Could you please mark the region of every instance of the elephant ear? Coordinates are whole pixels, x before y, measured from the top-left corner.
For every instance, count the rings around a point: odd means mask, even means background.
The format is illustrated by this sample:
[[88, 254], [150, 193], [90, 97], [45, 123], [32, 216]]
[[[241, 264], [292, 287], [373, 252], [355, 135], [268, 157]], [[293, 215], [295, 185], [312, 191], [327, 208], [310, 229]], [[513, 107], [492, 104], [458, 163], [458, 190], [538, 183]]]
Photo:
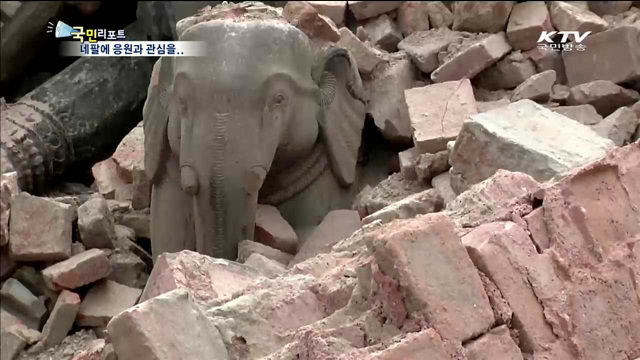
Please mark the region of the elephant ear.
[[173, 68], [174, 62], [173, 57], [161, 57], [154, 66], [148, 90], [147, 97], [143, 109], [144, 145], [145, 157], [144, 159], [145, 171], [152, 183], [157, 183], [161, 176], [162, 164], [166, 162], [170, 153], [169, 144], [167, 136], [167, 127], [169, 116], [169, 107], [170, 95], [172, 90], [173, 74]]
[[321, 135], [327, 150], [329, 163], [333, 172], [341, 186], [347, 187], [353, 183], [355, 179], [357, 158], [361, 140], [362, 129], [364, 125], [366, 108], [362, 83], [354, 60], [349, 52], [343, 48], [333, 46], [329, 48], [321, 50], [313, 69], [312, 76], [320, 88], [320, 105], [322, 109], [318, 115], [318, 119]]

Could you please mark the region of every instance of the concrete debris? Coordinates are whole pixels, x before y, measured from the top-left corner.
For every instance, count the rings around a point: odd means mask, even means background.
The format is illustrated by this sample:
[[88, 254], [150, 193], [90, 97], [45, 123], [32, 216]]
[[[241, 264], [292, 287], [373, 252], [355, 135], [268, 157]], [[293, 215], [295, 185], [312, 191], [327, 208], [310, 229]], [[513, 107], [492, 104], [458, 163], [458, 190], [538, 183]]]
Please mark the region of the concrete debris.
[[556, 84], [552, 86], [551, 101], [552, 101], [561, 105], [565, 105], [569, 96], [570, 92], [570, 88], [567, 86], [560, 84]]
[[394, 21], [385, 14], [384, 14], [376, 18], [368, 21], [364, 25], [364, 29], [368, 36], [369, 41], [375, 46], [381, 49], [389, 52], [393, 52], [397, 51], [397, 46], [403, 37], [400, 30]]
[[551, 3], [550, 10], [552, 23], [555, 29], [559, 31], [578, 31], [579, 33], [583, 33], [589, 31], [593, 34], [604, 31], [608, 28], [608, 23], [597, 15], [587, 10], [577, 6], [575, 6], [568, 2], [558, 1], [554, 1]]
[[380, 63], [384, 61], [383, 54], [382, 52], [372, 47], [368, 46], [355, 35], [347, 28], [345, 27], [339, 29], [341, 37], [337, 44], [339, 46], [346, 48], [351, 54], [355, 60], [359, 71], [363, 74], [370, 74]]
[[523, 360], [523, 355], [511, 336], [508, 327], [503, 325], [493, 329], [479, 338], [465, 345], [465, 351], [468, 359], [498, 359], [498, 358], [506, 360]]
[[569, 86], [575, 86], [599, 80], [607, 80], [619, 84], [633, 80], [640, 79], [640, 58], [635, 50], [640, 48], [640, 28], [631, 26], [623, 26], [587, 36], [582, 43], [588, 51], [563, 51], [562, 55], [567, 73], [567, 77]]
[[456, 198], [457, 194], [453, 190], [451, 183], [451, 175], [447, 172], [436, 176], [431, 180], [431, 186], [438, 191], [440, 195], [443, 199], [443, 205], [446, 206]]
[[402, 152], [398, 153], [398, 157], [399, 161], [400, 171], [403, 177], [408, 180], [417, 180], [416, 165], [416, 161], [420, 153], [416, 147], [413, 147], [409, 149]]
[[627, 144], [631, 139], [640, 124], [640, 120], [634, 111], [628, 107], [622, 107], [591, 128], [602, 137], [612, 140], [617, 146], [622, 146]]
[[442, 2], [438, 1], [429, 1], [427, 4], [427, 11], [429, 15], [430, 27], [434, 29], [445, 28], [450, 28], [453, 24], [454, 20], [454, 16], [448, 8]]
[[371, 114], [376, 124], [387, 141], [400, 143], [410, 143], [412, 131], [407, 108], [404, 100], [405, 96], [404, 90], [414, 87], [418, 76], [418, 70], [407, 55], [401, 52], [392, 57], [388, 64], [377, 67], [371, 77], [363, 82], [364, 88], [367, 95], [367, 112]]
[[74, 289], [104, 278], [108, 276], [112, 269], [106, 251], [99, 249], [91, 249], [68, 259], [45, 268], [42, 272], [47, 285], [52, 289]]
[[515, 3], [514, 1], [487, 1], [483, 2], [475, 1], [470, 1], [466, 2], [456, 2], [454, 9], [454, 17], [453, 30], [461, 31], [476, 32], [498, 33], [504, 30], [506, 26], [513, 7]]
[[383, 224], [398, 219], [407, 219], [416, 217], [417, 215], [433, 213], [439, 211], [444, 207], [443, 200], [437, 189], [429, 189], [422, 192], [409, 196], [402, 200], [392, 204], [366, 217], [362, 220], [363, 224], [369, 224], [379, 219]]
[[512, 102], [507, 98], [502, 98], [502, 99], [494, 101], [488, 101], [482, 102], [480, 101], [476, 103], [478, 111], [478, 113], [481, 113], [489, 111], [495, 109], [501, 108], [509, 105]]
[[142, 290], [122, 285], [110, 280], [104, 280], [92, 287], [80, 305], [77, 315], [76, 325], [85, 327], [105, 327], [113, 317], [134, 306], [142, 293]]
[[428, 153], [420, 155], [417, 160], [415, 166], [418, 180], [423, 182], [430, 183], [433, 178], [449, 170], [450, 166], [448, 161], [449, 159], [449, 150], [444, 150], [433, 154]]
[[100, 248], [113, 249], [116, 236], [114, 227], [115, 221], [112, 214], [109, 210], [106, 200], [100, 196], [96, 196], [86, 202], [78, 208], [78, 227], [81, 239], [87, 249], [96, 248]]
[[502, 170], [497, 170], [493, 176], [475, 185], [463, 192], [453, 201], [448, 203], [445, 211], [459, 228], [474, 228], [486, 222], [496, 221], [511, 217], [513, 213], [525, 215], [533, 206], [533, 202], [527, 195], [540, 189], [540, 184], [527, 174]]
[[468, 78], [458, 81], [452, 81], [405, 90], [405, 97], [413, 132], [413, 140], [420, 153], [435, 153], [446, 149], [446, 143], [456, 138], [466, 118], [477, 113], [477, 109], [472, 86]]
[[307, 238], [302, 243], [290, 265], [294, 265], [322, 253], [329, 252], [332, 246], [341, 240], [349, 236], [355, 231], [359, 229], [362, 225], [360, 217], [357, 211], [351, 210], [335, 210], [328, 213], [324, 219]]
[[111, 158], [115, 162], [118, 176], [126, 183], [129, 184], [133, 183], [133, 175], [134, 171], [139, 170], [144, 171], [144, 131], [142, 121], [137, 126], [132, 129], [127, 136], [124, 137], [113, 154]]
[[514, 51], [492, 66], [483, 71], [474, 78], [474, 84], [478, 87], [490, 90], [513, 89], [529, 78], [537, 73], [535, 63], [526, 55], [519, 51]]
[[348, 1], [348, 8], [353, 14], [357, 20], [362, 20], [371, 18], [391, 11], [396, 9], [402, 5], [403, 1]]
[[34, 295], [22, 284], [17, 279], [10, 278], [3, 283], [0, 293], [4, 303], [8, 303], [18, 311], [39, 323], [43, 318], [47, 311], [43, 301]]
[[565, 63], [561, 52], [555, 51], [550, 51], [544, 48], [535, 48], [525, 52], [525, 55], [531, 59], [535, 64], [538, 73], [553, 69], [556, 73], [557, 79], [557, 84], [567, 84], [567, 77], [565, 67]]
[[401, 174], [397, 173], [391, 175], [385, 180], [379, 183], [375, 188], [365, 187], [358, 195], [354, 201], [353, 209], [358, 211], [362, 218], [376, 212], [387, 206], [403, 199], [411, 195], [416, 194], [429, 188], [423, 183], [416, 181], [404, 179]]
[[[360, 75], [344, 83], [352, 94], [362, 79], [368, 122], [360, 151], [352, 210], [331, 210], [319, 226], [298, 226], [285, 220], [296, 211], [258, 204], [254, 239], [239, 241], [237, 260], [211, 258], [187, 249], [152, 257], [149, 252], [151, 184], [144, 169], [144, 127], [140, 122], [102, 162], [83, 163], [96, 179], [89, 189], [86, 178], [70, 171], [67, 179], [34, 196], [18, 187], [19, 179], [41, 169], [35, 152], [21, 160], [15, 151], [2, 148], [0, 188], [0, 351], [2, 360], [138, 360], [197, 359], [220, 360], [259, 359], [355, 360], [492, 359], [525, 360], [640, 359], [640, 236], [640, 56], [640, 8], [637, 2], [439, 2], [310, 1], [306, 2], [275, 2], [280, 8], [254, 2], [203, 8], [197, 22], [208, 14], [228, 21], [277, 18], [284, 27], [290, 24], [309, 36], [311, 48], [347, 48]], [[169, 22], [195, 12], [195, 6], [147, 2], [138, 17], [167, 17]], [[571, 34], [563, 50], [551, 51], [538, 45], [542, 31], [590, 32], [583, 41]], [[3, 31], [26, 14], [23, 2], [1, 2]], [[147, 26], [151, 39], [183, 32], [197, 20], [189, 17], [170, 30]], [[69, 5], [84, 14], [94, 13], [99, 5]], [[550, 36], [558, 44], [562, 33]]]
[[597, 136], [592, 130], [574, 121], [568, 119], [529, 100], [522, 100], [503, 108], [472, 116], [470, 121], [465, 122], [456, 142], [450, 161], [453, 167], [452, 171], [461, 177], [461, 182], [470, 185], [490, 177], [498, 169], [522, 172], [530, 175], [539, 181], [545, 181], [590, 162], [604, 155], [614, 144], [610, 141]]
[[607, 1], [588, 1], [589, 10], [600, 16], [607, 15], [613, 15], [625, 12], [632, 6], [632, 1], [617, 1], [613, 2]]
[[554, 70], [549, 70], [532, 76], [516, 87], [511, 98], [512, 103], [523, 99], [527, 99], [535, 101], [539, 103], [545, 103], [550, 99], [550, 95], [552, 91], [552, 87], [556, 80], [556, 74]]
[[229, 356], [216, 326], [200, 310], [186, 289], [176, 289], [126, 310], [113, 318], [107, 326], [115, 351], [119, 359], [159, 360], [161, 359], [228, 360]]
[[[429, 323], [445, 338], [453, 338], [463, 341], [473, 338], [487, 331], [494, 321], [492, 310], [478, 274], [456, 233], [454, 224], [447, 216], [440, 214], [428, 214], [413, 219], [391, 222], [384, 231], [378, 230], [369, 235], [375, 258], [382, 272], [400, 285], [407, 298], [404, 319], [398, 312], [398, 317], [389, 319], [399, 325], [406, 320], [406, 316], [428, 319]], [[446, 273], [440, 270], [447, 268]]]
[[578, 105], [589, 104], [593, 106], [599, 114], [605, 117], [610, 115], [620, 107], [631, 105], [640, 99], [640, 94], [636, 91], [623, 88], [608, 80], [597, 80], [595, 81], [575, 86], [570, 89], [570, 93], [567, 101], [567, 105]]
[[235, 292], [247, 287], [259, 274], [247, 266], [223, 259], [216, 259], [187, 250], [176, 253], [165, 253], [159, 256], [155, 263], [146, 286], [138, 302], [144, 302], [151, 299], [176, 289], [189, 289], [195, 301], [206, 304], [218, 298], [223, 298], [231, 296]]
[[254, 236], [254, 241], [290, 254], [295, 254], [298, 247], [298, 237], [293, 229], [281, 215], [278, 209], [272, 206], [259, 204], [256, 214], [256, 222]]
[[98, 192], [106, 199], [125, 200], [131, 200], [133, 197], [133, 187], [131, 183], [128, 183], [120, 177], [117, 164], [112, 157], [96, 164], [92, 168], [92, 172]]
[[398, 14], [397, 18], [398, 26], [402, 33], [405, 37], [419, 31], [428, 30], [430, 29], [429, 20], [429, 2], [415, 1], [405, 1], [398, 9]]
[[347, 1], [308, 1], [318, 12], [321, 15], [323, 15], [329, 18], [334, 22], [336, 26], [341, 27], [344, 23], [345, 15], [346, 13]]
[[597, 113], [596, 109], [592, 105], [587, 104], [583, 105], [567, 106], [562, 106], [554, 108], [552, 110], [569, 118], [588, 126], [593, 125], [600, 123], [604, 119], [601, 115]]
[[286, 266], [293, 259], [293, 255], [286, 253], [274, 248], [264, 245], [260, 243], [249, 240], [244, 240], [239, 243], [238, 250], [238, 257], [237, 262], [243, 263], [253, 254], [259, 254], [267, 258]]
[[438, 54], [448, 48], [451, 43], [461, 43], [466, 33], [451, 31], [446, 27], [442, 27], [434, 30], [416, 32], [408, 36], [398, 44], [398, 49], [404, 51], [409, 55], [411, 59], [422, 72], [426, 73], [430, 73], [440, 66]]
[[72, 230], [73, 211], [71, 206], [51, 200], [30, 195], [25, 191], [13, 196], [11, 202], [11, 215], [9, 228], [10, 242], [9, 242], [11, 258], [18, 261], [57, 261], [69, 258], [71, 254]]
[[76, 318], [77, 313], [80, 307], [81, 300], [78, 294], [71, 292], [67, 290], [63, 290], [58, 297], [54, 307], [49, 318], [44, 326], [42, 334], [42, 343], [45, 349], [61, 344], [71, 329]]
[[283, 16], [288, 22], [296, 27], [306, 34], [311, 39], [318, 39], [333, 42], [340, 40], [340, 35], [334, 22], [328, 17], [320, 14], [317, 9], [308, 2], [304, 1], [297, 1], [295, 2], [288, 2], [284, 8], [283, 12]]
[[131, 251], [119, 248], [109, 255], [109, 262], [110, 260], [112, 270], [107, 279], [112, 280], [119, 284], [134, 288], [144, 289], [148, 279], [147, 265], [141, 258]]
[[437, 69], [431, 73], [431, 80], [437, 83], [442, 82], [458, 80], [465, 78], [472, 78], [482, 71], [491, 66], [512, 50], [509, 44], [505, 33], [502, 32], [484, 37], [477, 42], [454, 55]]
[[554, 30], [546, 3], [533, 1], [529, 1], [516, 4], [513, 7], [506, 30], [507, 36], [512, 47], [517, 50], [529, 50], [537, 47], [537, 41], [542, 31], [552, 31]]
[[255, 270], [259, 273], [269, 278], [275, 277], [286, 272], [285, 266], [258, 253], [252, 253], [247, 259], [244, 264], [251, 268]]
[[9, 225], [11, 201], [13, 195], [19, 192], [17, 172], [12, 172], [10, 173], [2, 174], [0, 180], [0, 247], [5, 246], [9, 241]]

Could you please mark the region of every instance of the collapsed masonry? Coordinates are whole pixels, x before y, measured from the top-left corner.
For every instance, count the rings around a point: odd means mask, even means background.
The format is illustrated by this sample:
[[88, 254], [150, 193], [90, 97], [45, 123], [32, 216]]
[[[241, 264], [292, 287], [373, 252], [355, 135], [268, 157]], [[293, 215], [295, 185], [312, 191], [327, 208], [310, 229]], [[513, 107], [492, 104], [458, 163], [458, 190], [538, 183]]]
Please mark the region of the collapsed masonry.
[[[368, 111], [388, 141], [413, 147], [399, 154], [400, 172], [363, 190], [351, 210], [334, 211], [310, 234], [296, 234], [274, 207], [259, 207], [255, 240], [240, 242], [238, 262], [212, 258], [189, 251], [163, 255], [154, 263], [141, 245], [149, 237], [150, 184], [144, 175], [143, 130], [139, 125], [122, 142], [112, 157], [94, 166], [95, 188], [66, 184], [41, 198], [20, 191], [15, 173], [2, 174], [0, 211], [2, 359], [305, 359], [309, 360], [516, 359], [637, 359], [640, 355], [640, 164], [638, 80], [640, 61], [633, 50], [640, 46], [638, 9], [629, 2], [549, 2], [457, 2], [351, 2], [303, 2], [277, 10], [317, 41], [332, 41], [348, 48], [356, 60], [369, 96]], [[534, 43], [541, 30], [593, 31], [585, 43], [590, 52], [542, 51]], [[347, 8], [362, 26], [355, 32], [341, 26]]]

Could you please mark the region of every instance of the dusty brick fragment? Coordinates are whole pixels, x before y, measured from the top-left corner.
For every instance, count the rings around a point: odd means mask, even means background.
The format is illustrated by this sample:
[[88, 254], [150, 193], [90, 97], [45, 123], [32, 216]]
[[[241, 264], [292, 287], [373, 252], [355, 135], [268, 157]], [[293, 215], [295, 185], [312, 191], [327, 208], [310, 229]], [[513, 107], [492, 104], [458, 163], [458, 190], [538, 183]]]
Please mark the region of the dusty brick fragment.
[[607, 22], [595, 14], [585, 9], [575, 6], [568, 2], [558, 1], [553, 1], [550, 7], [551, 19], [556, 30], [561, 31], [577, 31], [581, 33], [588, 31], [590, 31], [594, 34], [606, 30], [608, 26]]
[[458, 53], [431, 73], [431, 80], [437, 83], [458, 80], [466, 78], [472, 78], [498, 61], [512, 49], [507, 40], [506, 34], [503, 31], [486, 37]]
[[106, 326], [111, 319], [123, 311], [135, 305], [143, 290], [122, 285], [110, 280], [104, 280], [92, 287], [80, 305], [76, 321], [76, 325], [88, 327], [99, 327]]
[[415, 166], [417, 157], [418, 157], [419, 153], [416, 147], [413, 147], [409, 149], [402, 152], [398, 153], [399, 164], [400, 166], [400, 170], [404, 178], [408, 180], [417, 180], [417, 175]]
[[17, 172], [12, 172], [10, 173], [2, 174], [0, 180], [0, 247], [6, 245], [9, 240], [9, 229], [10, 207], [11, 199], [13, 195], [19, 192]]
[[252, 241], [248, 240], [244, 240], [239, 243], [238, 250], [238, 257], [237, 262], [244, 263], [248, 259], [251, 254], [257, 253], [272, 260], [276, 261], [284, 265], [288, 265], [288, 263], [292, 260], [294, 256], [290, 254], [286, 253], [274, 248]]
[[80, 298], [77, 294], [64, 289], [58, 297], [54, 307], [49, 318], [44, 326], [42, 333], [42, 343], [46, 349], [47, 348], [58, 345], [64, 340], [71, 329], [75, 320], [81, 302]]
[[538, 251], [541, 252], [549, 248], [550, 246], [550, 241], [549, 237], [544, 220], [544, 208], [541, 207], [534, 210], [523, 218], [527, 225], [527, 229]]
[[157, 360], [164, 359], [219, 360], [229, 360], [228, 354], [221, 337], [220, 333], [216, 327], [202, 312], [194, 302], [186, 289], [176, 289], [124, 311], [113, 318], [107, 326], [116, 353], [119, 359]]
[[8, 302], [18, 311], [32, 319], [37, 323], [41, 322], [47, 311], [43, 301], [34, 295], [21, 283], [15, 279], [11, 278], [5, 281], [0, 292], [2, 296], [3, 302]]
[[621, 107], [596, 125], [592, 126], [592, 129], [601, 136], [611, 140], [618, 146], [622, 146], [630, 141], [640, 124], [640, 120], [632, 109], [628, 107]]
[[363, 224], [368, 224], [373, 222], [379, 220], [385, 223], [398, 219], [406, 219], [415, 217], [421, 214], [426, 214], [440, 211], [443, 207], [443, 200], [439, 192], [435, 189], [429, 189], [422, 192], [410, 196], [402, 200], [392, 204], [366, 217], [362, 221]]
[[339, 27], [343, 25], [346, 11], [347, 1], [308, 1], [318, 12], [320, 14], [328, 17]]
[[603, 117], [597, 113], [596, 109], [592, 105], [586, 104], [582, 105], [568, 106], [562, 106], [551, 109], [553, 111], [585, 125], [595, 125], [599, 123], [603, 120]]
[[330, 252], [331, 247], [341, 240], [348, 237], [354, 232], [360, 228], [362, 224], [358, 212], [353, 210], [335, 210], [328, 213], [325, 218], [303, 243], [298, 252], [290, 264], [294, 265], [321, 253]]
[[385, 14], [384, 14], [374, 19], [369, 21], [363, 26], [371, 43], [371, 44], [391, 53], [397, 51], [397, 45], [403, 38], [400, 30], [394, 21]]
[[515, 2], [511, 1], [468, 1], [456, 3], [454, 10], [454, 17], [453, 30], [461, 31], [497, 33], [504, 30]]
[[522, 360], [523, 356], [520, 350], [511, 337], [507, 326], [503, 325], [493, 329], [479, 338], [465, 345], [466, 354], [468, 360], [486, 360], [493, 359], [516, 360]]
[[242, 290], [258, 277], [258, 273], [244, 265], [222, 259], [216, 259], [188, 250], [184, 250], [178, 253], [166, 253], [159, 256], [150, 275], [149, 279], [140, 299], [143, 302], [175, 289], [182, 288], [188, 289], [196, 301], [207, 303], [219, 297], [226, 297], [237, 291]]
[[405, 90], [405, 97], [413, 132], [413, 139], [419, 153], [435, 153], [446, 149], [446, 144], [457, 137], [464, 121], [468, 116], [476, 114], [477, 110], [472, 86], [468, 79], [453, 81]]
[[82, 241], [87, 249], [96, 248], [102, 248], [113, 249], [116, 236], [114, 227], [115, 223], [113, 216], [109, 210], [106, 200], [101, 197], [93, 197], [78, 208], [78, 227]]
[[369, 46], [363, 42], [347, 28], [343, 26], [339, 31], [341, 35], [340, 41], [336, 45], [346, 48], [351, 54], [355, 60], [359, 71], [363, 74], [368, 74], [372, 72], [377, 65], [383, 62], [383, 57], [382, 52]]
[[456, 339], [463, 341], [474, 337], [486, 331], [494, 322], [493, 313], [479, 276], [457, 235], [453, 223], [447, 216], [440, 214], [429, 214], [412, 219], [392, 222], [382, 230], [375, 231], [368, 235], [372, 245], [377, 263], [383, 272], [400, 283], [406, 298], [405, 302], [409, 311], [424, 314], [431, 324], [443, 337]]
[[398, 26], [405, 37], [418, 31], [429, 30], [430, 26], [429, 21], [429, 2], [413, 1], [405, 1], [398, 9], [398, 16], [397, 18]]
[[545, 3], [533, 1], [528, 1], [515, 4], [510, 15], [506, 32], [510, 43], [513, 48], [517, 50], [529, 50], [537, 47], [537, 41], [542, 31], [554, 31], [549, 12]]
[[348, 8], [354, 15], [357, 20], [362, 20], [374, 17], [381, 14], [392, 11], [392, 10], [396, 9], [402, 5], [403, 1], [348, 1]]
[[482, 225], [463, 237], [462, 242], [466, 246], [473, 263], [498, 287], [504, 298], [509, 304], [517, 321], [514, 325], [520, 330], [521, 344], [524, 350], [529, 352], [543, 349], [557, 340], [551, 328], [545, 319], [544, 311], [527, 279], [527, 274], [523, 261], [528, 257], [536, 256], [536, 251], [525, 230], [511, 222], [497, 222]]
[[11, 203], [10, 234], [10, 255], [12, 259], [20, 261], [58, 261], [66, 259], [70, 256], [71, 252], [73, 211], [71, 206], [51, 200], [30, 195], [25, 192], [13, 196]]
[[547, 102], [550, 98], [552, 87], [556, 81], [556, 74], [554, 70], [548, 70], [532, 76], [516, 87], [510, 100], [514, 102], [524, 99], [529, 99], [541, 103]]
[[66, 260], [45, 268], [42, 272], [45, 280], [50, 288], [55, 289], [73, 289], [88, 284], [106, 277], [109, 275], [112, 269], [106, 253], [102, 250], [98, 249], [91, 249]]
[[434, 177], [447, 171], [450, 167], [448, 162], [449, 156], [449, 150], [444, 150], [433, 154], [421, 154], [418, 158], [415, 165], [417, 176], [419, 181], [430, 183]]
[[640, 99], [640, 94], [636, 91], [624, 88], [608, 80], [598, 80], [571, 87], [569, 96], [567, 100], [567, 105], [578, 105], [589, 104], [593, 106], [600, 115], [604, 116], [608, 116], [621, 107], [631, 105]]
[[269, 205], [263, 205], [259, 204], [256, 216], [256, 225], [254, 236], [254, 240], [260, 243], [277, 249], [290, 254], [295, 254], [298, 244], [298, 239], [297, 235], [293, 229], [285, 219], [281, 215], [277, 208]]

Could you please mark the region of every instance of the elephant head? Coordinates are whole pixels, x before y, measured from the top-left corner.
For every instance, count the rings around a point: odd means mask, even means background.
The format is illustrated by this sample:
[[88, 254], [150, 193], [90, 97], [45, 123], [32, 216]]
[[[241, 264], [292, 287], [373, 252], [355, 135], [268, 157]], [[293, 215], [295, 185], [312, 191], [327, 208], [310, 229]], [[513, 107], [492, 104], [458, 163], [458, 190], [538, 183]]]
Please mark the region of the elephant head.
[[[203, 57], [162, 57], [155, 66], [144, 111], [145, 143], [145, 168], [154, 186], [166, 180], [168, 158], [176, 156], [176, 178], [185, 194], [192, 197], [196, 251], [212, 256], [235, 259], [238, 241], [253, 238], [258, 194], [272, 168], [286, 169], [320, 146], [324, 149], [330, 168], [341, 186], [348, 187], [354, 182], [358, 149], [365, 115], [361, 80], [349, 51], [335, 47], [316, 49], [304, 33], [289, 24], [272, 21], [237, 21], [211, 20], [193, 25], [180, 34], [180, 41], [206, 41], [207, 55]], [[152, 218], [152, 229], [155, 221], [172, 221], [164, 210], [164, 218]], [[170, 203], [152, 205], [152, 214], [156, 207], [172, 207]], [[154, 255], [163, 249], [154, 249]]]

